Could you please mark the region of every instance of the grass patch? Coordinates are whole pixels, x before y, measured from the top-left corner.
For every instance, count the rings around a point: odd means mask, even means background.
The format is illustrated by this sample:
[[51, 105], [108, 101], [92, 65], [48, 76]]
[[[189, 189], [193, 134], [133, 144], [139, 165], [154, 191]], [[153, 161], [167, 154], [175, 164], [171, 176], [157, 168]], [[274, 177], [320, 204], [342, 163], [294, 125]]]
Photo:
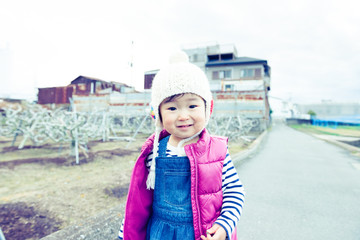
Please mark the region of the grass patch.
[[297, 130], [309, 133], [316, 134], [324, 134], [338, 136], [339, 136], [360, 137], [360, 127], [358, 126], [338, 126], [337, 128], [325, 127], [309, 125], [305, 124], [300, 124], [302, 125], [288, 125], [291, 127]]
[[246, 145], [242, 143], [230, 143], [229, 141], [229, 152], [230, 156], [235, 154], [246, 149]]

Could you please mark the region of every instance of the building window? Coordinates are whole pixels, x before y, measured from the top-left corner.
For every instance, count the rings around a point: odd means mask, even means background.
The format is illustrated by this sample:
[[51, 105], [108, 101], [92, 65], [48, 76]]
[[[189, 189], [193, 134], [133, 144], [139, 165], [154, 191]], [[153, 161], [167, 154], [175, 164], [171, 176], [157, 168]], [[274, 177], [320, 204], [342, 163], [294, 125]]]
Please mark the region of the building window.
[[254, 77], [254, 69], [242, 69], [240, 72], [240, 77], [245, 77], [243, 78], [250, 77]]
[[82, 91], [86, 91], [86, 84], [84, 83], [79, 83], [81, 84], [77, 84], [78, 90]]
[[217, 71], [213, 71], [212, 74], [212, 79], [215, 80], [219, 79], [219, 72]]
[[261, 68], [256, 68], [255, 71], [255, 76], [256, 78], [260, 78], [262, 74], [261, 73]]
[[234, 85], [232, 84], [225, 84], [225, 91], [234, 91]]
[[232, 74], [231, 70], [223, 70], [219, 71], [213, 71], [212, 74], [212, 78], [213, 80], [226, 79], [230, 79], [232, 78]]

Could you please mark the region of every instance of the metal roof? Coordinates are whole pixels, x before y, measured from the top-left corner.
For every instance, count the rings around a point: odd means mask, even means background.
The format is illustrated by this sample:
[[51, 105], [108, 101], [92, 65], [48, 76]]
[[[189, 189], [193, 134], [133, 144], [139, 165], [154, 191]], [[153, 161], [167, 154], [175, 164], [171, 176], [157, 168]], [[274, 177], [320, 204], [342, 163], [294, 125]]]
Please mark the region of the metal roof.
[[71, 80], [71, 84], [74, 84], [82, 82], [96, 81], [105, 83], [109, 83], [108, 82], [97, 78], [90, 77], [79, 75], [81, 76], [79, 76], [75, 79], [72, 81]]
[[155, 74], [159, 72], [160, 70], [161, 69], [156, 69], [154, 70], [150, 70], [145, 72], [145, 75]]
[[267, 66], [267, 60], [258, 59], [254, 58], [246, 57], [236, 57], [235, 59], [223, 60], [213, 61], [209, 61], [204, 65], [207, 67], [217, 66], [234, 65], [254, 64], [266, 64]]

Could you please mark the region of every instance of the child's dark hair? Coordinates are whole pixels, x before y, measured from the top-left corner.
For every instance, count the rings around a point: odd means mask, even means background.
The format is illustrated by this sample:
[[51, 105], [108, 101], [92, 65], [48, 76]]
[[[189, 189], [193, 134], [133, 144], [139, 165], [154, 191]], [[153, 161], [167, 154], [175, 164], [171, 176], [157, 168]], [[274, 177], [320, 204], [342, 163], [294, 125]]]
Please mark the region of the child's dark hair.
[[172, 101], [177, 98], [179, 98], [185, 95], [185, 93], [179, 93], [181, 94], [176, 94], [169, 97], [163, 100], [163, 103], [167, 103]]

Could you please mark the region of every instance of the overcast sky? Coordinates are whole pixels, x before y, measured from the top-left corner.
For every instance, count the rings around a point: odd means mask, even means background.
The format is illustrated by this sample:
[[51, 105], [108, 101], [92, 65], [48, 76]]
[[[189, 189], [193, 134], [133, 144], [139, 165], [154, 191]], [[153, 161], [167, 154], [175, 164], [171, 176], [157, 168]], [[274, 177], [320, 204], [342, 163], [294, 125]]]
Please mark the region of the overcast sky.
[[[206, 43], [235, 44], [239, 55], [267, 60], [272, 69], [270, 96], [300, 103], [315, 103], [330, 99], [337, 102], [360, 102], [360, 26], [359, 1], [355, 0], [296, 0], [221, 0], [183, 0], [179, 1], [161, 0], [124, 1], [116, 0], [30, 0], [0, 0], [0, 96], [35, 98], [37, 87], [65, 86], [78, 76], [83, 75], [110, 81], [122, 82], [143, 89], [143, 71], [156, 69], [166, 63], [169, 51], [186, 46]], [[134, 65], [132, 71], [129, 64], [132, 60]]]

